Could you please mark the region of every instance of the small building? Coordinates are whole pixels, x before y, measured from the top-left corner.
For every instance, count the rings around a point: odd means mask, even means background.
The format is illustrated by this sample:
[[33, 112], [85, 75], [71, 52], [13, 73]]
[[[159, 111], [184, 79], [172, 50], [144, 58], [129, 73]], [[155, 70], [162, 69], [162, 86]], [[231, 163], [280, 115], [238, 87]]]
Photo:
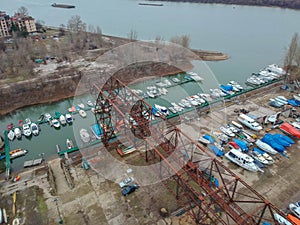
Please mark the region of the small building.
[[6, 37], [10, 36], [11, 18], [10, 20], [9, 14], [8, 16], [5, 12], [1, 11], [0, 12], [0, 38], [2, 37]]
[[37, 31], [34, 18], [30, 17], [32, 16], [27, 16], [23, 14], [19, 13], [15, 13], [15, 14], [12, 18], [12, 23], [14, 23], [21, 31], [23, 30], [29, 32], [27, 33], [32, 33]]

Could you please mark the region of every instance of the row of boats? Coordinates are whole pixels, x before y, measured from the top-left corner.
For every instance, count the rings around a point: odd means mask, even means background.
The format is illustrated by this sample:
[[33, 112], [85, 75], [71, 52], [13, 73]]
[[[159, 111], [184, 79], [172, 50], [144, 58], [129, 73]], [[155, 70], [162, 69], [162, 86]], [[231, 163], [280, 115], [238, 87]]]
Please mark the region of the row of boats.
[[246, 81], [247, 84], [253, 86], [257, 86], [279, 79], [284, 75], [286, 74], [286, 71], [277, 65], [275, 64], [271, 64], [266, 67], [258, 72], [259, 73], [252, 73], [252, 74]]
[[38, 136], [40, 130], [39, 126], [35, 123], [31, 122], [32, 121], [28, 118], [26, 118], [24, 122], [21, 119], [19, 122], [18, 126], [14, 127], [13, 124], [8, 125], [7, 128], [8, 132], [7, 133], [7, 138], [11, 141], [15, 139], [15, 138], [20, 139], [22, 138], [22, 135], [29, 137], [32, 135]]
[[[59, 112], [55, 112], [55, 116], [53, 116], [49, 113], [41, 114], [37, 122], [36, 123], [32, 122], [31, 122], [30, 118], [26, 118], [23, 122], [23, 120], [19, 120], [18, 125], [16, 126], [12, 125], [14, 124], [9, 124], [7, 127], [7, 136], [10, 141], [12, 141], [16, 138], [21, 139], [23, 134], [25, 137], [29, 137], [32, 135], [36, 136], [40, 133], [40, 128], [39, 124], [45, 122], [49, 123], [49, 124], [55, 128], [60, 128], [60, 126], [64, 126], [67, 124], [72, 124], [74, 120], [73, 115], [77, 111], [81, 117], [85, 118], [87, 115], [86, 111], [87, 109], [83, 103], [81, 103], [68, 109], [69, 113], [63, 114]], [[88, 107], [92, 110], [95, 105], [96, 104], [89, 100], [87, 103]]]
[[[279, 153], [286, 156], [286, 148], [290, 146], [295, 143], [289, 136], [277, 133], [273, 134], [266, 133], [262, 139], [257, 139], [256, 135], [244, 129], [242, 125], [232, 120], [232, 123], [225, 126], [221, 126], [219, 131], [213, 131], [212, 135], [206, 134], [199, 138], [198, 141], [203, 144], [208, 145], [209, 149], [217, 156], [221, 157], [225, 155], [226, 158], [245, 169], [256, 172], [257, 171], [263, 172], [263, 169], [265, 166], [273, 164], [276, 161], [271, 157]], [[287, 133], [285, 128], [288, 123], [283, 123], [280, 129], [285, 132], [294, 137], [300, 138], [300, 136], [295, 135], [296, 133], [291, 132], [290, 126]], [[224, 146], [226, 143], [230, 150], [226, 154], [224, 151]], [[300, 134], [300, 130], [295, 130], [299, 133]], [[217, 143], [220, 139], [221, 144]]]

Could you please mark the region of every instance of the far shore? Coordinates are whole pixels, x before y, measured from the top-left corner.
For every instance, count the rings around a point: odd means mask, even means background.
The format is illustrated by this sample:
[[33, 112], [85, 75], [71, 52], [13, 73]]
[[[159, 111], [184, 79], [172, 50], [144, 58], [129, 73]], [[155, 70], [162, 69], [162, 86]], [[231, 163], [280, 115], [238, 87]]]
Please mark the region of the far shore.
[[[58, 62], [52, 62], [55, 68], [51, 71], [47, 69], [42, 71], [38, 68], [43, 68], [43, 65], [38, 65], [36, 69], [40, 71], [35, 74], [40, 75], [30, 79], [9, 83], [0, 80], [0, 92], [1, 96], [0, 105], [0, 115], [5, 115], [11, 113], [16, 110], [24, 107], [55, 102], [73, 97], [74, 97], [77, 87], [82, 75], [82, 71], [93, 73], [95, 72], [95, 68], [88, 66], [92, 63], [91, 58], [96, 59], [98, 56], [111, 49], [128, 43], [134, 41], [126, 38], [103, 35], [107, 42], [113, 43], [113, 46], [105, 49], [98, 49], [87, 51], [93, 57], [87, 58], [83, 56], [82, 57], [81, 63], [76, 64], [75, 61], [69, 64], [69, 66], [64, 65], [64, 69], [59, 69]], [[184, 62], [181, 69], [175, 68], [169, 68], [159, 65], [153, 68], [150, 66], [141, 66], [140, 71], [145, 70], [152, 72], [153, 73], [146, 76], [132, 77], [132, 71], [124, 71], [120, 79], [126, 84], [137, 83], [149, 78], [155, 74], [155, 76], [165, 76], [180, 73], [186, 71], [192, 70], [194, 66], [189, 62]], [[229, 58], [227, 54], [215, 51], [199, 50], [190, 50], [195, 54], [188, 60], [218, 61], [225, 60]], [[59, 28], [51, 27], [47, 27], [47, 29], [57, 30]], [[22, 89], [22, 93], [18, 91]]]

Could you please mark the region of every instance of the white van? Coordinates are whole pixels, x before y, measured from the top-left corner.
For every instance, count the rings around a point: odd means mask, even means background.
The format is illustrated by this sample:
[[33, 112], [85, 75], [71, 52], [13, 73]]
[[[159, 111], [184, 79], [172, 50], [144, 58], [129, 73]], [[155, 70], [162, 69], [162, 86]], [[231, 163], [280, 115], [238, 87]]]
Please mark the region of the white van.
[[263, 129], [262, 128], [255, 120], [244, 114], [240, 114], [238, 118], [238, 122], [239, 120], [242, 124], [255, 131], [259, 131]]

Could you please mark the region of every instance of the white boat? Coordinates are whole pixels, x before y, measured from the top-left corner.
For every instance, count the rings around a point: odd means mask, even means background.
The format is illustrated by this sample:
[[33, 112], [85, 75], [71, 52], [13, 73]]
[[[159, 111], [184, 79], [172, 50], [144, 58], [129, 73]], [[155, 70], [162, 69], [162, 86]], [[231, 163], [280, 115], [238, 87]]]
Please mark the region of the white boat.
[[175, 107], [170, 107], [168, 108], [170, 112], [171, 111], [173, 114], [176, 113], [178, 112], [173, 108]]
[[263, 129], [262, 128], [259, 124], [259, 123], [255, 121], [255, 120], [248, 116], [244, 114], [240, 114], [238, 118], [239, 122], [243, 123], [242, 124], [255, 131], [259, 131]]
[[179, 83], [181, 81], [177, 78], [175, 77], [171, 79], [173, 80], [172, 81], [175, 83]]
[[298, 95], [293, 95], [294, 99], [298, 101], [300, 101], [300, 96]]
[[259, 139], [257, 139], [255, 143], [259, 148], [266, 152], [274, 155], [278, 153], [278, 152], [271, 147], [271, 146], [266, 143], [263, 142]]
[[84, 110], [80, 109], [79, 111], [79, 115], [84, 118], [87, 116], [86, 112]]
[[276, 213], [274, 215], [275, 220], [281, 225], [294, 225], [291, 223], [283, 217]]
[[212, 134], [214, 135], [220, 140], [224, 142], [228, 142], [229, 141], [229, 137], [223, 133], [221, 132], [213, 131]]
[[20, 225], [20, 221], [19, 218], [15, 218], [12, 223], [12, 225]]
[[199, 142], [206, 145], [211, 143], [210, 142], [210, 141], [206, 139], [201, 136], [198, 138], [198, 142]]
[[198, 73], [193, 72], [189, 72], [186, 74], [190, 75], [190, 76], [194, 81], [199, 82], [203, 81], [204, 79], [197, 74]]
[[52, 117], [49, 113], [45, 113], [44, 116], [45, 120], [49, 122], [51, 121]]
[[51, 119], [51, 123], [55, 128], [59, 128], [60, 127], [60, 123], [57, 119], [53, 119], [52, 121]]
[[250, 154], [251, 157], [255, 159], [261, 163], [266, 165], [269, 164], [268, 162], [263, 155], [256, 151], [252, 151]]
[[168, 109], [164, 106], [160, 106], [162, 105], [155, 104], [154, 106], [158, 111], [159, 113], [165, 116], [168, 116], [169, 114]]
[[38, 124], [32, 123], [31, 122], [30, 127], [31, 131], [33, 135], [37, 136], [39, 133], [39, 129], [37, 125]]
[[66, 117], [66, 122], [70, 124], [74, 121], [73, 120], [72, 115], [67, 113], [65, 117]]
[[237, 133], [241, 130], [236, 127], [230, 124], [229, 124], [225, 127], [228, 129], [230, 129], [233, 133]]
[[14, 130], [14, 131], [16, 138], [20, 139], [22, 137], [22, 133], [20, 128], [16, 127]]
[[300, 218], [300, 207], [295, 205], [296, 204], [291, 203], [290, 205], [289, 203], [289, 208], [293, 215], [295, 215], [299, 220]]
[[283, 98], [280, 98], [284, 96], [278, 96], [274, 99], [277, 101], [285, 105], [289, 104], [288, 103], [286, 99], [285, 101]]
[[92, 101], [90, 99], [89, 101], [88, 99], [87, 104], [89, 107], [94, 107], [94, 105]]
[[79, 103], [78, 106], [79, 108], [84, 109], [85, 107], [86, 106], [82, 103]]
[[281, 76], [285, 74], [286, 72], [285, 70], [280, 67], [276, 64], [273, 64], [269, 65], [265, 68], [268, 70]]
[[146, 92], [148, 96], [148, 97], [153, 98], [155, 98], [155, 96], [152, 91], [148, 91]]
[[24, 121], [24, 123], [29, 124], [31, 124], [31, 119], [30, 118], [26, 118]]
[[68, 139], [66, 141], [67, 148], [70, 149], [74, 148], [74, 144], [73, 144], [72, 140]]
[[85, 129], [81, 129], [80, 131], [80, 135], [81, 139], [84, 143], [88, 143], [90, 140], [90, 136], [87, 130]]
[[248, 171], [256, 172], [260, 170], [256, 164], [254, 163], [254, 159], [246, 154], [239, 151], [235, 149], [232, 149], [226, 153], [225, 156], [227, 158], [234, 163], [244, 168], [245, 169], [250, 170]]
[[229, 84], [236, 88], [240, 91], [244, 89], [242, 86], [235, 81], [229, 81], [229, 83], [227, 84]]
[[31, 136], [32, 133], [29, 125], [27, 124], [23, 124], [23, 134], [27, 137]]
[[66, 117], [65, 116], [61, 114], [59, 118], [59, 120], [61, 124], [62, 125], [66, 125]]
[[4, 207], [2, 211], [3, 213], [3, 220], [5, 221], [3, 221], [6, 225], [8, 222], [8, 220], [6, 210]]
[[293, 121], [289, 123], [294, 127], [299, 130], [300, 128], [300, 124], [297, 122]]
[[15, 149], [17, 150], [13, 150], [9, 152], [10, 156], [10, 159], [12, 159], [23, 156], [28, 153], [28, 151], [24, 149]]
[[13, 130], [10, 130], [7, 135], [8, 139], [11, 141], [15, 138], [15, 134]]
[[221, 126], [220, 129], [223, 133], [230, 137], [234, 137], [235, 135], [230, 129], [223, 126]]
[[237, 122], [235, 121], [230, 122], [236, 127], [241, 130], [243, 129], [243, 126]]
[[253, 150], [259, 152], [261, 155], [262, 153], [262, 155], [267, 161], [267, 165], [270, 165], [274, 163], [275, 162], [271, 156], [267, 153], [260, 149], [254, 148], [253, 149]]

